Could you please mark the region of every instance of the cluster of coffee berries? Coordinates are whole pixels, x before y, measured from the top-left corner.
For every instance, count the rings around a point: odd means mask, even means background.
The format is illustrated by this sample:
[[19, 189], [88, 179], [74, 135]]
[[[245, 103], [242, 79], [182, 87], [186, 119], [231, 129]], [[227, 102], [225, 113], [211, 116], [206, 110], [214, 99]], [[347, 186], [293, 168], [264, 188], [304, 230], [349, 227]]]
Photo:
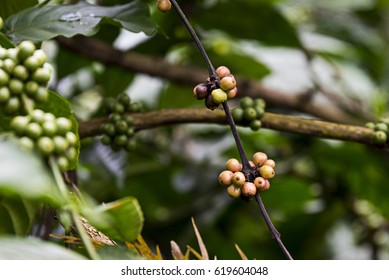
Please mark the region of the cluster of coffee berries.
[[171, 7], [171, 2], [168, 0], [158, 0], [157, 3], [158, 10], [164, 13], [165, 13], [169, 11], [170, 11]]
[[21, 111], [22, 107], [22, 98], [28, 98], [32, 102], [43, 103], [48, 101], [49, 96], [49, 92], [46, 87], [51, 77], [52, 71], [50, 64], [46, 63], [46, 54], [41, 50], [36, 48], [34, 44], [30, 41], [24, 41], [14, 48], [7, 49], [0, 47], [0, 104], [5, 114], [13, 115]]
[[138, 102], [132, 102], [126, 92], [118, 95], [116, 99], [112, 99], [107, 102], [107, 109], [109, 114], [107, 122], [103, 123], [101, 126], [102, 137], [101, 140], [104, 145], [110, 145], [113, 150], [117, 151], [123, 148], [128, 151], [134, 150], [135, 145], [135, 141], [134, 137], [135, 133], [133, 126], [134, 121], [132, 116], [125, 113], [136, 113], [142, 111], [142, 104]]
[[232, 111], [232, 115], [235, 122], [242, 125], [248, 126], [254, 131], [258, 130], [262, 127], [261, 119], [265, 112], [265, 107], [266, 105], [264, 100], [260, 98], [256, 99], [252, 99], [251, 97], [243, 97], [240, 101], [240, 107], [235, 107]]
[[227, 191], [230, 197], [235, 198], [239, 197], [247, 199], [251, 198], [256, 195], [258, 191], [264, 192], [270, 188], [270, 184], [269, 180], [275, 176], [275, 164], [274, 160], [268, 158], [266, 154], [262, 152], [258, 152], [254, 154], [253, 159], [250, 163], [251, 170], [250, 174], [254, 178], [252, 182], [245, 175], [242, 170], [242, 164], [237, 159], [233, 158], [229, 159], [226, 163], [226, 169], [219, 174], [219, 182], [222, 186], [227, 187]]
[[389, 120], [385, 119], [377, 123], [370, 122], [366, 123], [366, 127], [374, 130], [373, 139], [374, 143], [377, 144], [381, 145], [385, 144], [388, 138], [389, 128]]
[[75, 147], [78, 140], [76, 134], [72, 132], [72, 123], [70, 119], [63, 117], [57, 117], [50, 113], [46, 113], [40, 109], [36, 109], [24, 116], [20, 115], [13, 118], [10, 123], [11, 128], [18, 138], [19, 143], [21, 148], [25, 150], [31, 150], [36, 149], [42, 154], [47, 157], [55, 155], [59, 168], [64, 171], [68, 169], [71, 162], [75, 160], [77, 156], [77, 151]]
[[213, 110], [217, 108], [221, 103], [233, 98], [237, 95], [238, 90], [236, 86], [236, 82], [235, 78], [231, 73], [229, 69], [225, 66], [221, 66], [216, 69], [216, 73], [218, 76], [218, 81], [209, 78], [205, 83], [201, 83], [196, 86], [193, 91], [194, 97], [200, 100], [205, 100], [205, 106], [209, 109]]

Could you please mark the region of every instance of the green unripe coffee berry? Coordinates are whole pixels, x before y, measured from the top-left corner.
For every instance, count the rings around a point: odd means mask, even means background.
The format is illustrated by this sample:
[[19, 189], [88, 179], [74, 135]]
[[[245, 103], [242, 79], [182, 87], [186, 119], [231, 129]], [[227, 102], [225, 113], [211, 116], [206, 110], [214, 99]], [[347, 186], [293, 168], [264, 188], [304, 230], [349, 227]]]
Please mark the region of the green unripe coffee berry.
[[130, 103], [127, 109], [128, 112], [135, 112], [133, 113], [139, 112], [143, 110], [143, 106], [142, 103], [138, 102], [133, 102], [131, 103]]
[[19, 98], [15, 97], [12, 97], [8, 99], [8, 100], [4, 105], [3, 109], [6, 114], [10, 115], [14, 114], [19, 111], [20, 107], [21, 107]]
[[17, 55], [18, 59], [22, 61], [29, 57], [33, 55], [33, 54], [36, 49], [35, 45], [30, 41], [22, 41], [18, 46], [18, 50], [19, 48]]
[[116, 129], [114, 124], [110, 123], [104, 123], [101, 128], [102, 132], [110, 136], [115, 136], [116, 134]]
[[0, 69], [0, 87], [7, 85], [9, 82], [9, 76], [7, 72], [2, 69]]
[[132, 126], [134, 122], [134, 120], [132, 116], [128, 115], [124, 115], [122, 118], [127, 124], [128, 126]]
[[237, 198], [241, 196], [241, 188], [237, 188], [233, 185], [231, 185], [227, 188], [227, 192], [229, 196], [233, 198]]
[[65, 135], [67, 140], [71, 146], [75, 146], [77, 144], [78, 138], [77, 140], [77, 135], [74, 133], [70, 131], [65, 134], [67, 135]]
[[380, 122], [382, 123], [377, 123], [375, 126], [375, 130], [378, 131], [388, 132], [388, 125], [385, 123]]
[[34, 81], [29, 80], [31, 81], [26, 82], [25, 85], [24, 89], [27, 94], [33, 96], [35, 95], [39, 88], [40, 87], [38, 83]]
[[65, 171], [69, 169], [69, 161], [66, 157], [62, 156], [60, 157], [58, 157], [57, 162], [58, 166], [61, 171]]
[[216, 104], [219, 104], [227, 100], [228, 99], [227, 94], [223, 89], [216, 89], [211, 92], [212, 101]]
[[55, 122], [53, 121], [46, 121], [42, 124], [43, 134], [44, 135], [49, 136], [51, 137], [55, 135], [56, 135], [57, 131], [57, 126]]
[[130, 97], [125, 93], [120, 93], [122, 94], [119, 94], [117, 98], [118, 102], [119, 102], [125, 107], [129, 105], [131, 100], [130, 101]]
[[37, 91], [35, 93], [33, 97], [37, 102], [44, 103], [48, 102], [49, 98], [49, 92], [46, 88], [42, 87], [39, 87]]
[[365, 128], [366, 127], [370, 129], [373, 129], [374, 131], [375, 127], [375, 124], [373, 122], [369, 122], [365, 124]]
[[39, 49], [38, 49], [34, 52], [33, 57], [35, 57], [38, 61], [39, 66], [37, 67], [40, 67], [44, 65], [47, 59], [47, 55], [46, 54], [43, 50]]
[[129, 137], [133, 137], [135, 135], [135, 131], [133, 127], [129, 127], [126, 132], [125, 134]]
[[0, 30], [3, 29], [4, 25], [4, 23], [2, 17], [0, 17]]
[[0, 104], [3, 103], [7, 102], [9, 99], [11, 94], [8, 87], [0, 87]]
[[13, 70], [16, 65], [15, 61], [9, 58], [8, 58], [4, 60], [3, 59], [3, 64], [2, 69], [8, 73], [8, 74], [12, 73]]
[[29, 73], [27, 69], [27, 68], [22, 65], [16, 65], [13, 70], [12, 73], [13, 76], [18, 79], [24, 81], [28, 79], [29, 77]]
[[24, 60], [23, 64], [29, 71], [33, 72], [37, 69], [42, 66], [42, 65], [39, 60], [36, 56], [30, 56]]
[[250, 97], [246, 97], [248, 96], [244, 97], [240, 100], [240, 105], [242, 109], [244, 109], [249, 108], [254, 106], [254, 100]]
[[110, 136], [106, 134], [103, 134], [101, 138], [101, 142], [105, 145], [107, 145], [107, 146], [112, 144], [112, 140]]
[[244, 110], [242, 108], [238, 107], [237, 107], [235, 108], [231, 111], [231, 113], [233, 118], [235, 122], [240, 123], [243, 121], [243, 116]]
[[262, 124], [263, 123], [259, 120], [255, 120], [251, 121], [249, 125], [250, 127], [253, 131], [257, 131], [261, 128]]
[[128, 125], [127, 125], [126, 121], [122, 120], [120, 120], [115, 123], [115, 125], [116, 131], [122, 134], [126, 133], [128, 129]]
[[7, 51], [7, 57], [12, 60], [16, 63], [18, 62], [17, 53], [18, 55], [18, 49], [16, 48], [9, 48]]
[[129, 152], [136, 149], [136, 147], [137, 143], [136, 143], [135, 139], [129, 139], [126, 144], [124, 148], [125, 148], [125, 150]]
[[256, 105], [253, 107], [257, 114], [257, 118], [261, 118], [264, 114], [265, 112], [264, 108], [257, 105]]
[[241, 191], [243, 196], [250, 198], [256, 195], [257, 191], [257, 189], [253, 182], [245, 182], [243, 186], [242, 187]]
[[374, 132], [373, 136], [373, 140], [375, 144], [385, 144], [387, 140], [387, 136], [385, 132], [381, 131], [378, 131]]
[[113, 112], [119, 114], [121, 114], [125, 112], [125, 106], [123, 104], [116, 102], [118, 103], [113, 104], [112, 109]]
[[236, 81], [234, 76], [230, 74], [220, 80], [220, 87], [225, 91], [229, 91], [235, 88], [236, 86]]
[[258, 98], [254, 99], [254, 105], [252, 106], [256, 107], [258, 107], [256, 106], [263, 108], [264, 110], [266, 106], [266, 102], [261, 98]]
[[109, 122], [114, 124], [115, 123], [121, 120], [122, 117], [121, 116], [119, 113], [111, 113], [108, 118], [108, 120]]
[[42, 67], [35, 70], [32, 75], [32, 79], [40, 84], [45, 85], [49, 82], [51, 76], [51, 72], [49, 69], [45, 68]]
[[234, 174], [232, 171], [228, 170], [223, 170], [219, 175], [219, 183], [223, 186], [227, 187], [231, 185], [232, 183], [232, 178]]
[[243, 116], [245, 120], [250, 122], [256, 119], [257, 117], [257, 113], [254, 108], [250, 107], [244, 109]]
[[37, 139], [42, 135], [43, 131], [42, 127], [38, 124], [34, 122], [27, 124], [27, 125], [25, 129], [25, 134], [29, 137], [33, 139]]
[[55, 145], [54, 151], [58, 154], [63, 154], [69, 147], [69, 143], [65, 137], [59, 136], [55, 136], [53, 137], [54, 147]]
[[56, 122], [56, 117], [51, 113], [45, 113], [44, 116], [44, 121], [47, 122]]
[[38, 139], [36, 143], [38, 150], [44, 155], [49, 155], [53, 153], [55, 149], [55, 145], [53, 140], [49, 137], [43, 136]]
[[12, 94], [17, 95], [22, 93], [24, 88], [24, 84], [21, 80], [17, 79], [11, 79], [9, 82], [9, 88]]
[[34, 110], [30, 113], [31, 121], [34, 122], [41, 124], [45, 122], [45, 112], [39, 109], [36, 109]]
[[117, 146], [118, 147], [124, 147], [126, 144], [128, 140], [127, 136], [125, 135], [116, 135], [113, 140], [113, 145]]
[[245, 175], [242, 172], [238, 171], [239, 172], [235, 172], [232, 177], [232, 184], [237, 188], [241, 188], [244, 184], [246, 181]]
[[20, 138], [19, 137], [18, 144], [21, 150], [30, 152], [31, 151], [32, 151], [35, 145], [33, 140], [28, 137], [24, 136]]
[[13, 118], [10, 123], [11, 128], [19, 135], [23, 135], [25, 130], [27, 126], [30, 121], [30, 118], [25, 116], [17, 116]]
[[274, 177], [275, 175], [275, 173], [274, 168], [268, 165], [263, 165], [263, 166], [259, 168], [259, 171], [261, 175], [264, 179], [270, 179]]
[[77, 151], [75, 147], [71, 147], [66, 151], [65, 156], [69, 161], [70, 162], [72, 162], [76, 160], [77, 158]]
[[64, 135], [68, 132], [71, 131], [72, 126], [72, 122], [68, 119], [64, 117], [60, 117], [56, 119], [56, 123], [58, 128], [58, 132], [60, 135]]

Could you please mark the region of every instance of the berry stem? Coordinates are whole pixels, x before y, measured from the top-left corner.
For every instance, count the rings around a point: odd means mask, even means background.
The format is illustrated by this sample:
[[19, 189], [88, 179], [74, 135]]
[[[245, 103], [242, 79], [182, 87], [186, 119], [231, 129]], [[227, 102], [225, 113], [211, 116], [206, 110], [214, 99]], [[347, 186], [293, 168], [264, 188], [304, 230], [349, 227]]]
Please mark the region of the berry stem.
[[272, 236], [276, 241], [284, 254], [287, 258], [289, 260], [293, 260], [293, 258], [292, 257], [283, 243], [281, 239], [281, 235], [277, 230], [273, 224], [262, 201], [261, 197], [259, 193], [255, 194], [255, 198], [262, 214], [268, 227], [272, 234]]
[[178, 4], [175, 0], [170, 0], [173, 6], [176, 10], [184, 24], [187, 29], [192, 37], [194, 41], [201, 53], [206, 63], [208, 68], [209, 76], [212, 77], [216, 78], [218, 77], [214, 68], [205, 50], [196, 33]]

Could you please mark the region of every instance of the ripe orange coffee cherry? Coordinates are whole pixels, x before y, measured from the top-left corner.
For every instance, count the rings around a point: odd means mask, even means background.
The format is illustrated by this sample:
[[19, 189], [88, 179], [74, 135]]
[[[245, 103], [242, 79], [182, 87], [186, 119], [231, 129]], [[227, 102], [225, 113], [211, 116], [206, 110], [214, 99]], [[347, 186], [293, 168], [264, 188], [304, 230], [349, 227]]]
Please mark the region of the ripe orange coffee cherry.
[[257, 192], [257, 189], [253, 182], [246, 182], [245, 183], [242, 187], [242, 195], [243, 195], [250, 198], [251, 197], [255, 196]]
[[166, 12], [170, 11], [171, 7], [171, 2], [168, 0], [158, 0], [157, 3], [158, 8], [160, 12], [166, 13]]
[[261, 152], [258, 152], [253, 155], [253, 160], [254, 164], [258, 167], [262, 166], [268, 159], [267, 155], [265, 153]]
[[228, 170], [225, 170], [219, 174], [219, 183], [223, 186], [227, 187], [231, 185], [232, 183], [232, 178], [234, 174], [232, 171]]
[[240, 188], [236, 188], [234, 185], [230, 185], [227, 189], [227, 192], [230, 197], [235, 198], [236, 198], [240, 197], [241, 193], [241, 189]]
[[217, 68], [216, 71], [216, 72], [220, 79], [221, 79], [230, 74], [231, 74], [231, 73], [228, 67], [224, 66], [221, 66]]
[[229, 159], [226, 163], [226, 168], [231, 171], [233, 172], [237, 172], [242, 170], [242, 165], [237, 159], [233, 158]]
[[236, 81], [234, 76], [230, 74], [220, 80], [220, 86], [223, 90], [228, 92], [236, 87]]

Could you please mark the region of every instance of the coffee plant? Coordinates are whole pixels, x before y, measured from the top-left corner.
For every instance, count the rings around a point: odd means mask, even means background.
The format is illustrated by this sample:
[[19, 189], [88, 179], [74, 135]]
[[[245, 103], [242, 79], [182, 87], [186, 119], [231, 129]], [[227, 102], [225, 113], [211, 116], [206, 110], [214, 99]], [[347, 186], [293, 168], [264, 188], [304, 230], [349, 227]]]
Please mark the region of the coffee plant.
[[[388, 189], [387, 185], [389, 116], [386, 109], [388, 101], [387, 52], [389, 40], [384, 19], [389, 7], [381, 1], [346, 1], [336, 5], [333, 1], [256, 1], [94, 0], [4, 0], [0, 5], [0, 259], [51, 259], [55, 258], [80, 259], [342, 259], [358, 258], [385, 259], [389, 257]], [[199, 246], [198, 251], [191, 246], [196, 240]]]

